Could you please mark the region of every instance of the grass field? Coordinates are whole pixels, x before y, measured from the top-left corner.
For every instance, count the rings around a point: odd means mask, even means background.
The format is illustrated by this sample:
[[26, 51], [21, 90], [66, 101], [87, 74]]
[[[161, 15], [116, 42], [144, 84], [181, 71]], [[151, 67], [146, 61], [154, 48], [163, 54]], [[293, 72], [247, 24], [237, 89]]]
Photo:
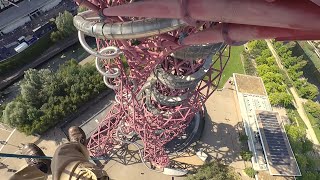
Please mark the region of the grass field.
[[310, 113], [306, 112], [308, 118], [312, 126], [316, 136], [318, 140], [319, 142], [320, 140], [320, 129], [317, 119], [314, 118], [316, 117], [313, 117]]
[[235, 46], [231, 48], [231, 52], [229, 61], [223, 72], [221, 80], [219, 85], [218, 88], [222, 88], [226, 82], [232, 75], [234, 73], [236, 73], [245, 74], [243, 65], [241, 61], [240, 55], [243, 50], [244, 50], [244, 46]]

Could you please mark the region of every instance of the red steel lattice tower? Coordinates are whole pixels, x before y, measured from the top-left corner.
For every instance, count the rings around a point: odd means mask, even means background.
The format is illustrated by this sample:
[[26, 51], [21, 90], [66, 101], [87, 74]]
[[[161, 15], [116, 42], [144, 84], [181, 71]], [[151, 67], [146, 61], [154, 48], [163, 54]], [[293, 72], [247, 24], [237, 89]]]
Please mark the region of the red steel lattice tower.
[[[308, 1], [303, 4], [299, 2], [292, 2], [288, 7], [285, 0], [278, 3], [274, 2], [246, 0], [239, 4], [239, 17], [230, 16], [222, 12], [218, 7], [226, 7], [221, 0], [210, 1], [206, 0], [164, 0], [160, 1], [122, 0], [76, 0], [76, 2], [87, 7], [91, 10], [80, 13], [74, 17], [74, 24], [78, 30], [79, 39], [81, 44], [88, 52], [96, 57], [95, 61], [97, 70], [102, 74], [103, 80], [107, 86], [115, 91], [115, 102], [106, 116], [89, 140], [88, 149], [94, 157], [108, 154], [116, 147], [123, 144], [141, 145], [136, 142], [129, 140], [135, 135], [142, 140], [144, 149], [142, 160], [160, 167], [166, 167], [169, 163], [168, 154], [165, 149], [165, 144], [182, 135], [189, 124], [197, 115], [201, 114], [204, 103], [217, 87], [224, 69], [229, 59], [230, 49], [227, 45], [240, 45], [249, 40], [256, 39], [276, 38], [281, 40], [294, 39], [309, 39], [319, 37], [320, 24], [309, 26], [308, 21], [292, 27], [293, 20], [289, 20], [283, 17], [263, 19], [261, 14], [252, 16], [255, 12], [245, 12], [248, 3], [258, 9], [268, 8], [272, 4], [270, 12], [279, 13], [279, 8], [291, 8], [290, 13], [300, 12], [304, 7], [309, 13], [300, 15], [310, 21], [320, 18], [320, 8]], [[85, 40], [85, 35], [96, 37], [97, 51], [90, 48]], [[204, 5], [217, 11], [207, 9]], [[246, 17], [255, 17], [246, 20]]]

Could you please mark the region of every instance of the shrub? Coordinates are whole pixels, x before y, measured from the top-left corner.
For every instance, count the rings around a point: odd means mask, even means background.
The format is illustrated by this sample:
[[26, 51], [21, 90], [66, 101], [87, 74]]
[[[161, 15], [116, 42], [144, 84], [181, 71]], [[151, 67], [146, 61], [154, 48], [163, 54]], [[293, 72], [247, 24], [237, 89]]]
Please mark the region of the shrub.
[[254, 154], [250, 151], [246, 151], [244, 150], [240, 152], [240, 154], [243, 160], [246, 161], [250, 161], [253, 155]]
[[239, 136], [239, 138], [240, 142], [244, 143], [248, 141], [248, 136], [245, 134], [241, 133]]
[[187, 180], [234, 180], [238, 179], [237, 176], [232, 169], [225, 165], [219, 164], [219, 163], [214, 161], [214, 162], [209, 163], [202, 166], [198, 169], [196, 174], [190, 175], [188, 175]]
[[254, 178], [256, 174], [256, 172], [252, 167], [248, 167], [244, 169], [244, 171], [249, 177]]
[[244, 51], [242, 54], [243, 54], [244, 59], [243, 66], [244, 64], [245, 73], [249, 75], [256, 75], [256, 69], [254, 65], [254, 61], [253, 63], [254, 60], [250, 57], [248, 53]]
[[320, 119], [320, 104], [318, 102], [314, 102], [309, 100], [309, 102], [308, 100], [305, 104], [305, 108], [307, 112], [308, 112], [314, 117], [318, 119]]

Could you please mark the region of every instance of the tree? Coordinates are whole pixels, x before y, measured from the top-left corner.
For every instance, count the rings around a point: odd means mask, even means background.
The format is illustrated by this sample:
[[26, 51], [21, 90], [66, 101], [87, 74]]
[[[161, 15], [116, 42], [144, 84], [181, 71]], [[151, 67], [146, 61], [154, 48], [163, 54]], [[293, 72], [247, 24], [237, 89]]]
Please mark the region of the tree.
[[286, 88], [287, 88], [285, 84], [280, 84], [273, 82], [267, 82], [269, 83], [265, 83], [265, 87], [267, 92], [268, 92], [268, 94], [279, 92], [286, 92]]
[[106, 89], [101, 77], [93, 65], [79, 66], [76, 61], [72, 60], [61, 66], [55, 74], [48, 70], [29, 70], [25, 72], [25, 76], [20, 85], [21, 93], [15, 100], [8, 104], [3, 111], [4, 121], [8, 124], [19, 129], [27, 134], [32, 134], [36, 133], [40, 134], [44, 132], [72, 113], [74, 113], [79, 107], [90, 99], [96, 96], [100, 92]]
[[289, 94], [285, 92], [275, 92], [277, 93], [273, 93], [269, 94], [269, 99], [271, 104], [274, 105], [278, 105], [284, 107], [290, 107], [292, 105], [292, 101], [293, 97]]
[[279, 73], [268, 72], [262, 75], [261, 76], [262, 80], [263, 78], [264, 83], [273, 82], [280, 84], [282, 84], [284, 80], [283, 76]]
[[254, 154], [250, 151], [241, 151], [240, 154], [243, 160], [246, 161], [250, 161], [253, 155]]
[[296, 87], [298, 89], [303, 86], [307, 83], [307, 79], [303, 78], [299, 79], [298, 78], [295, 82], [294, 80], [294, 84]]
[[319, 180], [320, 178], [320, 174], [316, 172], [311, 172], [309, 171], [303, 174], [302, 175], [301, 179], [304, 180]]
[[303, 151], [303, 145], [306, 139], [306, 134], [305, 130], [299, 127], [290, 125], [292, 126], [285, 126], [288, 137], [289, 138], [291, 147], [295, 150], [296, 153], [302, 153]]
[[[272, 56], [270, 56], [266, 58], [266, 61], [267, 65], [272, 66], [276, 64], [275, 58]], [[269, 52], [270, 52], [270, 51], [269, 50]]]
[[305, 153], [309, 152], [313, 150], [313, 143], [308, 139], [304, 139], [302, 150], [303, 153]]
[[305, 104], [305, 108], [307, 112], [311, 114], [311, 115], [317, 119], [319, 119], [319, 123], [320, 121], [320, 104], [318, 102], [314, 102], [309, 100], [309, 102], [308, 100]]
[[270, 72], [278, 73], [279, 72], [279, 68], [277, 66], [273, 65], [270, 66], [266, 64], [261, 64], [263, 65], [259, 65], [257, 68], [257, 71], [260, 76], [262, 76], [262, 75], [267, 73]]
[[55, 31], [51, 33], [50, 37], [53, 42], [56, 42], [64, 38], [64, 35], [59, 31]]
[[192, 175], [188, 175], [187, 179], [190, 180], [234, 180], [238, 179], [238, 177], [231, 168], [225, 165], [219, 164], [218, 162], [214, 161], [213, 162], [206, 164], [202, 166], [198, 169], [196, 174]]
[[40, 108], [42, 103], [48, 100], [44, 94], [44, 93], [48, 93], [42, 91], [43, 87], [49, 84], [51, 84], [53, 75], [51, 71], [47, 69], [42, 69], [38, 71], [34, 69], [30, 69], [25, 72], [24, 78], [21, 82], [20, 89], [21, 87], [21, 93], [22, 101], [26, 103], [31, 106], [33, 106], [37, 108]]
[[261, 51], [268, 48], [267, 45], [267, 43], [263, 40], [253, 40], [255, 41], [250, 41], [248, 44], [248, 48], [250, 53], [254, 56], [257, 56], [261, 54]]
[[288, 57], [283, 57], [282, 60], [282, 62], [286, 68], [290, 68], [292, 66], [298, 66], [297, 70], [301, 70], [307, 63], [307, 61], [303, 60], [303, 57], [301, 56], [297, 57], [293, 56], [291, 56], [291, 53], [285, 53], [287, 54], [286, 56]]
[[27, 123], [28, 123], [28, 114], [27, 110], [28, 108], [25, 104], [21, 102], [17, 102], [13, 101], [13, 102], [8, 103], [6, 107], [3, 112], [3, 117], [4, 123], [5, 123], [13, 127], [19, 127]]
[[299, 165], [299, 167], [301, 170], [305, 170], [307, 168], [308, 164], [308, 160], [306, 156], [302, 154], [296, 154], [295, 157]]
[[295, 81], [301, 77], [302, 77], [303, 73], [302, 71], [298, 71], [298, 70], [293, 67], [295, 66], [292, 66], [292, 67], [287, 70], [289, 71], [287, 71], [290, 76], [290, 78], [294, 81]]
[[63, 12], [65, 13], [59, 13], [59, 14], [56, 18], [55, 23], [57, 27], [58, 31], [52, 33], [51, 36], [53, 42], [54, 40], [54, 42], [60, 39], [68, 37], [73, 34], [77, 31], [73, 24], [73, 16], [70, 12], [66, 11]]
[[242, 133], [239, 135], [239, 141], [243, 143], [247, 143], [248, 140], [248, 136], [246, 134]]
[[318, 87], [308, 82], [303, 86], [302, 86], [299, 88], [298, 89], [301, 95], [301, 97], [312, 100], [316, 97], [319, 93]]

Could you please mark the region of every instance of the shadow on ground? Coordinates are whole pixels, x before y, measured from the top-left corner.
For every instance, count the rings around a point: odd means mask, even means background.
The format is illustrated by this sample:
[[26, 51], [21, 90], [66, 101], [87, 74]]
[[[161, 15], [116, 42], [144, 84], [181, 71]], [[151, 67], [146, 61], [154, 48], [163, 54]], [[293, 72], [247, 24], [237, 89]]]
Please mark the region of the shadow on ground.
[[[207, 161], [215, 160], [223, 164], [229, 165], [230, 163], [241, 160], [241, 157], [239, 155], [241, 148], [238, 136], [241, 131], [241, 127], [242, 127], [241, 123], [238, 123], [234, 126], [224, 123], [218, 123], [211, 119], [211, 117], [207, 114], [206, 114], [204, 130], [200, 139], [200, 140], [193, 144], [183, 152], [176, 152], [174, 157], [189, 157], [193, 155], [198, 151], [202, 151], [208, 155]], [[175, 168], [186, 169], [194, 173], [199, 166], [200, 165], [194, 165], [180, 162], [176, 161], [171, 161], [171, 167]]]
[[[207, 161], [215, 160], [223, 164], [229, 165], [231, 163], [237, 161], [242, 161], [239, 155], [241, 148], [240, 143], [238, 139], [242, 126], [240, 122], [234, 126], [226, 123], [218, 123], [211, 119], [208, 114], [206, 114], [204, 131], [202, 133], [200, 140], [196, 142], [191, 145], [186, 149], [181, 152], [177, 152], [170, 154], [170, 158], [180, 159], [184, 157], [189, 158], [187, 157], [195, 156], [196, 152], [201, 150], [208, 155]], [[121, 164], [126, 165], [131, 165], [139, 163], [143, 163], [142, 162], [139, 156], [139, 150], [130, 148], [130, 146], [126, 145], [115, 151], [111, 159]], [[170, 167], [180, 169], [186, 169], [191, 172], [195, 172], [197, 168], [199, 168], [199, 164], [196, 165], [188, 162], [188, 163], [172, 160], [170, 162]], [[103, 162], [104, 166], [108, 161]]]

